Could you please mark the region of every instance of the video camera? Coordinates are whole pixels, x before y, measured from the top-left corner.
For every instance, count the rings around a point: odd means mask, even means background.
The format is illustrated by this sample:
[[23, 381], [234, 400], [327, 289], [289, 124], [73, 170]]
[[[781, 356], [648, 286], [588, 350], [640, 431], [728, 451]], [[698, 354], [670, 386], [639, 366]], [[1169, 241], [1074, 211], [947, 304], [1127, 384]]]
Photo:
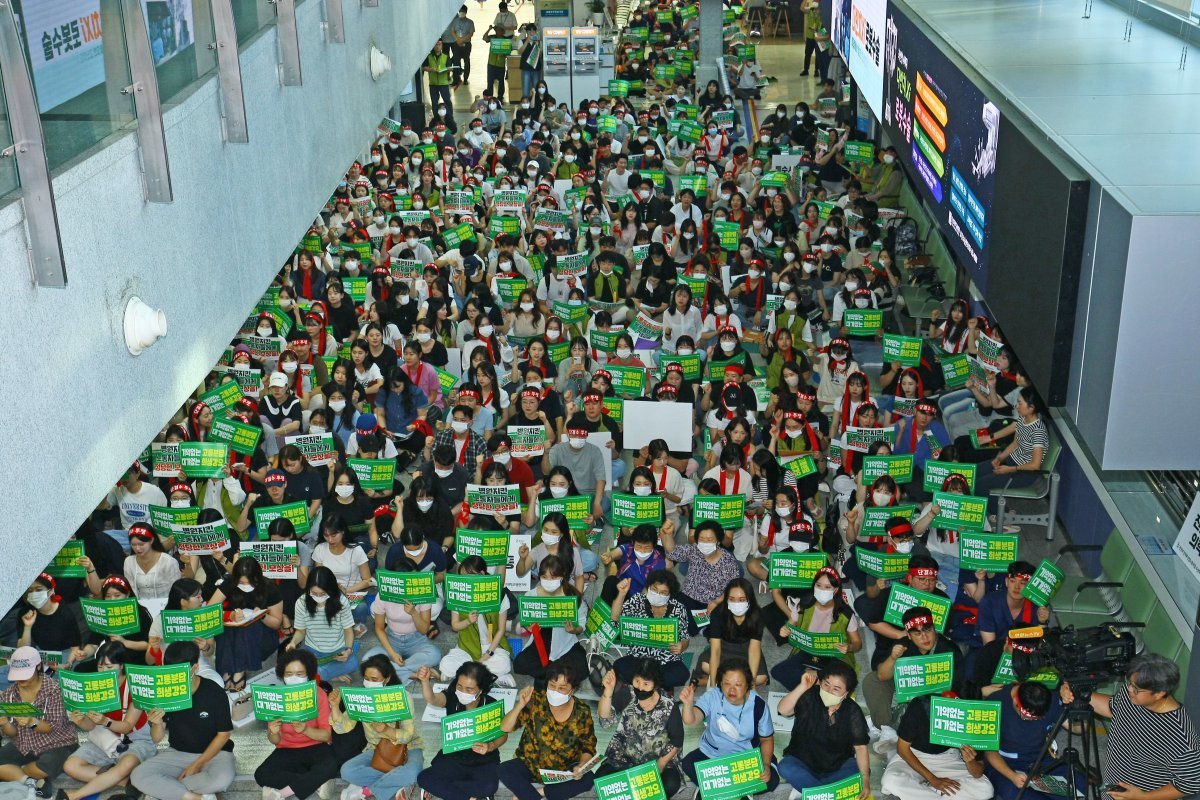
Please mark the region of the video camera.
[[1135, 654], [1136, 644], [1133, 636], [1128, 631], [1121, 631], [1111, 624], [1080, 629], [1073, 627], [1046, 629], [1038, 645], [1030, 653], [1014, 651], [1012, 661], [1013, 671], [1019, 679], [1026, 680], [1043, 668], [1053, 668], [1062, 680], [1068, 682], [1077, 698], [1084, 698], [1101, 683], [1125, 674], [1129, 663]]

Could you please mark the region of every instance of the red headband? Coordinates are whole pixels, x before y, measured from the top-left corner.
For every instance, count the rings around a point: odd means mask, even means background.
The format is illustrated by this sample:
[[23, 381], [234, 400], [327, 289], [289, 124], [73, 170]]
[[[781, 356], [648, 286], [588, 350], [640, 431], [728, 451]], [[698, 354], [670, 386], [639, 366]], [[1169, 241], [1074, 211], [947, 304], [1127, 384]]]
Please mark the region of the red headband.
[[927, 625], [931, 626], [935, 623], [931, 616], [923, 614], [913, 617], [904, 623], [904, 627], [906, 631], [919, 627]]
[[911, 523], [904, 521], [887, 530], [888, 535], [893, 536], [909, 535], [915, 533]]
[[136, 523], [129, 528], [129, 536], [149, 540], [153, 540], [156, 534], [152, 527], [144, 523]]
[[909, 578], [927, 578], [932, 577], [936, 578], [938, 574], [938, 569], [934, 567], [913, 567], [909, 569], [908, 574]]
[[40, 582], [49, 586], [51, 591], [50, 601], [54, 603], [59, 603], [62, 599], [61, 595], [57, 594], [57, 585], [55, 580], [52, 576], [45, 572], [39, 574], [38, 578]]

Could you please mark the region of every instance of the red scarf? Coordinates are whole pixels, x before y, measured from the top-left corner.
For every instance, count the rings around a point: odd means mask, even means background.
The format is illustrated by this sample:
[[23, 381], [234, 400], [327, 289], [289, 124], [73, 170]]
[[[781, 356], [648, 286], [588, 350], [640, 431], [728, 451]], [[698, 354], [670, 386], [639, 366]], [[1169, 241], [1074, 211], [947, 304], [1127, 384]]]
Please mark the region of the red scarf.
[[720, 473], [720, 480], [721, 494], [724, 495], [737, 494], [740, 486], [740, 471], [734, 475], [733, 481], [732, 492], [727, 491], [727, 480], [728, 476], [726, 471], [723, 468]]

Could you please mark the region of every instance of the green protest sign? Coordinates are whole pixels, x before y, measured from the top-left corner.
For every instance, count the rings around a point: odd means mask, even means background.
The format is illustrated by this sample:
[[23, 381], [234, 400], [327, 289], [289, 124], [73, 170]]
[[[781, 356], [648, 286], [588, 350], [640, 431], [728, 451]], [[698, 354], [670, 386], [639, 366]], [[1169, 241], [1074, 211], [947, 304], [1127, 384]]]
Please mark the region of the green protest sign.
[[127, 684], [134, 705], [145, 711], [159, 709], [170, 712], [188, 709], [192, 707], [192, 686], [191, 665], [185, 662], [166, 666], [146, 666], [127, 664], [125, 668]]
[[497, 277], [495, 280], [497, 286], [497, 290], [499, 301], [507, 307], [511, 307], [518, 299], [522, 291], [526, 290], [527, 284], [526, 278], [516, 277]]
[[968, 464], [961, 464], [930, 459], [925, 462], [923, 478], [923, 487], [926, 492], [936, 492], [942, 490], [946, 479], [952, 474], [958, 474], [963, 476], [967, 479], [969, 492], [974, 490], [977, 465], [972, 463]]
[[394, 279], [403, 280], [413, 280], [420, 277], [423, 271], [423, 265], [419, 260], [407, 259], [392, 259], [390, 263], [390, 273]]
[[299, 448], [311, 466], [328, 466], [334, 463], [337, 454], [331, 433], [317, 433], [289, 436], [285, 437], [285, 443], [294, 445]]
[[495, 514], [510, 515], [519, 514], [521, 504], [520, 487], [516, 484], [511, 484], [499, 486], [468, 484], [466, 491], [466, 501], [471, 513], [490, 515]]
[[[588, 332], [588, 336], [593, 347], [599, 351], [611, 354], [615, 350], [617, 338], [625, 331], [620, 330], [604, 331], [594, 329]], [[605, 369], [611, 372], [611, 367], [606, 366]]]
[[986, 519], [987, 499], [968, 495], [961, 495], [939, 491], [933, 491], [933, 501], [939, 512], [931, 524], [936, 528], [958, 530], [982, 530]]
[[80, 540], [72, 539], [66, 542], [47, 567], [46, 572], [56, 578], [85, 578], [88, 570], [80, 564], [80, 559], [85, 557], [84, 543]]
[[589, 525], [588, 518], [592, 511], [594, 495], [590, 494], [569, 496], [562, 498], [547, 498], [538, 500], [540, 517], [543, 522], [549, 513], [561, 513], [565, 515], [570, 529], [574, 531], [587, 529]]
[[389, 571], [380, 569], [376, 574], [378, 597], [386, 602], [411, 603], [415, 605], [432, 604], [437, 600], [435, 573], [426, 571], [414, 572]]
[[513, 48], [513, 42], [512, 38], [494, 37], [490, 40], [490, 53], [498, 55], [506, 56], [510, 54]]
[[292, 522], [297, 534], [302, 535], [309, 532], [310, 528], [307, 505], [304, 501], [295, 501], [295, 502], [272, 506], [254, 508], [254, 522], [260, 536], [265, 537], [267, 529], [272, 521], [281, 517], [288, 519]]
[[149, 510], [150, 523], [159, 536], [172, 536], [186, 526], [194, 526], [198, 523], [199, 507], [176, 508], [150, 505]]
[[619, 630], [616, 624], [611, 619], [611, 606], [598, 597], [590, 609], [585, 621], [585, 636], [594, 637], [601, 647], [605, 649], [610, 647], [618, 640]]
[[894, 670], [895, 697], [897, 701], [902, 703], [917, 697], [929, 694], [940, 694], [952, 687], [953, 678], [954, 653], [947, 652], [927, 655], [903, 657], [896, 660]]
[[657, 342], [661, 340], [664, 328], [663, 324], [654, 320], [644, 312], [639, 312], [635, 318], [629, 325], [628, 329], [629, 333], [642, 340]]
[[857, 773], [844, 779], [820, 786], [806, 788], [801, 791], [801, 800], [856, 800], [863, 794], [863, 783], [861, 773]]
[[990, 572], [1003, 572], [1015, 561], [1018, 538], [1015, 534], [986, 534], [976, 530], [964, 530], [959, 536], [959, 566], [966, 570], [984, 570]]
[[251, 684], [252, 706], [255, 718], [261, 721], [306, 722], [317, 719], [318, 713], [318, 694], [315, 680], [295, 685], [267, 685], [255, 683]]
[[854, 549], [856, 562], [862, 571], [877, 578], [888, 580], [896, 579], [905, 576], [908, 571], [909, 555], [900, 553], [888, 553], [871, 549], [857, 544]]
[[[1002, 653], [996, 669], [991, 678], [991, 684], [1005, 685], [1012, 684], [1018, 680], [1012, 665], [1012, 655], [1008, 653]], [[1058, 673], [1051, 667], [1043, 667], [1029, 676], [1028, 681], [1042, 683], [1052, 689], [1057, 688], [1060, 681]]]
[[1046, 606], [1054, 596], [1061, 584], [1065, 576], [1061, 569], [1048, 560], [1044, 558], [1022, 591], [1022, 596], [1039, 606]]
[[844, 447], [857, 452], [866, 453], [874, 443], [882, 441], [894, 445], [895, 433], [894, 428], [848, 426], [843, 433], [842, 442]]
[[659, 772], [657, 762], [653, 760], [634, 768], [595, 778], [594, 788], [598, 800], [667, 800]]
[[191, 526], [187, 525], [183, 526], [174, 534], [176, 547], [181, 554], [190, 555], [200, 555], [221, 553], [230, 547], [228, 524], [222, 519], [213, 522]]
[[505, 234], [508, 235], [519, 236], [521, 228], [521, 222], [518, 217], [504, 216], [492, 216], [489, 222], [489, 234], [493, 237]]
[[194, 478], [218, 478], [223, 477], [227, 468], [229, 459], [228, 455], [229, 449], [226, 444], [215, 442], [181, 442], [179, 446], [181, 466], [186, 476]]
[[847, 162], [856, 165], [863, 165], [872, 163], [874, 159], [874, 144], [870, 142], [847, 140], [843, 148], [844, 155]]
[[[366, 297], [367, 284], [368, 280], [366, 276], [348, 276], [341, 278], [345, 292], [357, 304], [365, 303]], [[363, 260], [369, 263], [370, 259], [369, 246], [370, 242], [353, 243], [356, 245], [365, 245], [368, 252], [366, 256], [362, 256]]]
[[637, 617], [621, 615], [618, 623], [620, 643], [626, 646], [639, 646], [658, 649], [667, 649], [678, 641], [678, 620], [673, 617], [656, 618], [652, 617]]
[[413, 718], [410, 698], [404, 686], [399, 684], [385, 687], [341, 687], [341, 695], [347, 715], [352, 719], [365, 722], [393, 723]]
[[67, 711], [85, 713], [94, 711], [103, 714], [120, 710], [122, 706], [119, 694], [119, 678], [116, 670], [105, 670], [94, 672], [78, 672], [58, 669], [57, 673], [64, 706]]
[[156, 443], [151, 444], [153, 471], [154, 477], [176, 477], [182, 469], [179, 454], [179, 443]]
[[396, 462], [391, 459], [380, 459], [348, 458], [346, 462], [347, 466], [356, 476], [362, 488], [380, 491], [392, 491], [395, 474]]
[[970, 367], [967, 354], [944, 355], [941, 359], [940, 364], [946, 389], [956, 389], [965, 386], [970, 375]]
[[545, 452], [548, 436], [547, 428], [542, 424], [529, 426], [509, 426], [506, 431], [511, 441], [510, 452], [513, 458], [529, 458], [537, 456], [542, 456]]
[[818, 470], [812, 455], [808, 454], [788, 459], [785, 463], [780, 463], [798, 479], [802, 478], [815, 474]]
[[725, 370], [729, 365], [734, 364], [745, 367], [745, 355], [744, 351], [734, 358], [721, 361], [711, 360], [706, 363], [706, 380], [713, 381], [723, 381], [725, 376]]
[[11, 717], [19, 717], [42, 718], [44, 715], [43, 711], [30, 703], [22, 702], [0, 702], [0, 716]]
[[481, 613], [494, 613], [500, 611], [502, 596], [502, 577], [498, 575], [465, 575], [446, 573], [443, 585], [446, 601], [446, 607], [463, 614], [468, 614], [473, 611]]
[[615, 79], [611, 79], [608, 83], [608, 93], [610, 97], [619, 98], [628, 97], [630, 86], [630, 82], [625, 80]]
[[931, 744], [953, 747], [969, 746], [977, 750], [998, 750], [1000, 740], [1000, 703], [996, 701], [979, 701], [933, 696], [930, 700], [930, 713], [929, 732]]
[[508, 530], [488, 531], [458, 528], [455, 534], [455, 560], [460, 562], [468, 556], [479, 556], [490, 566], [497, 566], [506, 564], [510, 537]]
[[740, 529], [745, 523], [745, 494], [736, 495], [697, 495], [693, 500], [693, 524], [697, 525], [701, 522], [708, 520], [715, 520], [727, 531]]
[[208, 436], [208, 441], [224, 443], [236, 452], [245, 455], [252, 455], [255, 450], [262, 435], [261, 427], [251, 426], [232, 419], [215, 417]]
[[811, 632], [789, 624], [788, 629], [789, 633], [788, 640], [790, 645], [796, 649], [820, 657], [839, 657], [843, 654], [837, 649], [836, 645], [845, 643], [845, 635], [837, 632]]
[[258, 369], [250, 369], [230, 368], [227, 374], [235, 379], [239, 386], [245, 396], [256, 398], [260, 396], [262, 389], [262, 370]]
[[555, 316], [559, 318], [565, 326], [575, 325], [584, 323], [588, 318], [588, 309], [586, 305], [573, 305], [559, 301], [554, 301], [552, 309]]
[[190, 641], [197, 638], [204, 639], [212, 638], [224, 631], [223, 618], [223, 609], [221, 605], [210, 605], [191, 610], [163, 610], [160, 615], [163, 640], [168, 643], [179, 641]]
[[922, 341], [919, 337], [913, 337], [896, 334], [885, 333], [882, 338], [883, 354], [884, 363], [893, 363], [897, 362], [904, 366], [915, 367], [919, 365], [921, 359]]
[[623, 423], [624, 398], [615, 397], [604, 397], [602, 402], [605, 413], [615, 422], [619, 423]]
[[741, 227], [737, 222], [719, 221], [713, 222], [713, 229], [718, 241], [720, 249], [727, 251], [733, 251], [737, 250], [741, 236]]
[[940, 633], [944, 632], [949, 614], [951, 603], [947, 598], [918, 590], [903, 583], [892, 583], [887, 605], [885, 610], [884, 621], [902, 628], [904, 612], [913, 607], [926, 607], [933, 613], [935, 629]]
[[241, 543], [239, 554], [241, 558], [253, 558], [259, 563], [266, 579], [296, 579], [298, 574], [297, 568], [299, 563], [298, 541], [256, 541]]
[[518, 599], [520, 624], [527, 629], [535, 624], [543, 628], [560, 627], [566, 624], [577, 625], [578, 598], [572, 595], [554, 596], [521, 595]]
[[766, 789], [766, 785], [761, 779], [763, 768], [761, 753], [757, 747], [743, 752], [698, 762], [695, 768], [702, 800], [732, 800], [757, 794]]
[[243, 396], [241, 389], [236, 381], [232, 380], [225, 382], [214, 388], [199, 395], [199, 401], [207, 405], [214, 415], [218, 415], [227, 409], [236, 406]]
[[614, 527], [633, 527], [643, 524], [651, 524], [657, 526], [661, 526], [663, 519], [663, 499], [661, 495], [641, 496], [628, 493], [613, 492], [611, 496], [611, 522]]
[[621, 366], [609, 364], [604, 367], [612, 376], [612, 389], [617, 395], [638, 397], [644, 395], [646, 374], [646, 368], [630, 366]]
[[800, 552], [776, 551], [770, 553], [768, 564], [769, 579], [768, 584], [770, 588], [807, 588], [812, 586], [817, 572], [827, 564], [826, 555], [821, 552]]
[[452, 373], [440, 367], [435, 367], [440, 387], [444, 395], [449, 395], [459, 383], [459, 378]]
[[442, 237], [447, 249], [457, 249], [463, 242], [476, 240], [475, 232], [470, 223], [462, 223], [446, 231]]
[[[690, 174], [688, 175], [680, 175], [678, 179], [680, 191], [687, 189], [693, 191], [698, 199], [702, 199], [707, 192], [707, 176], [703, 174]], [[692, 123], [685, 123], [680, 125], [691, 125]]]
[[890, 475], [899, 485], [910, 482], [913, 476], [914, 460], [913, 455], [866, 456], [863, 460], [863, 476], [862, 480], [864, 485], [871, 484], [879, 477], [883, 475]]
[[443, 753], [448, 754], [468, 749], [476, 743], [492, 741], [502, 735], [501, 724], [505, 715], [503, 701], [497, 701], [477, 708], [447, 715], [441, 721], [441, 744]]
[[907, 521], [911, 522], [916, 509], [916, 504], [907, 504], [892, 506], [876, 506], [864, 507], [864, 520], [860, 529], [859, 537], [880, 537], [886, 535], [885, 526], [888, 520], [894, 517], [899, 517]]
[[699, 380], [702, 370], [702, 362], [699, 354], [693, 353], [683, 355], [660, 353], [658, 375], [661, 381], [665, 376], [669, 364], [678, 364], [682, 369], [682, 376], [685, 381], [694, 381]]
[[86, 625], [93, 632], [106, 636], [118, 636], [139, 631], [139, 608], [137, 600], [133, 598], [121, 600], [93, 600], [86, 598], [80, 598], [80, 605]]

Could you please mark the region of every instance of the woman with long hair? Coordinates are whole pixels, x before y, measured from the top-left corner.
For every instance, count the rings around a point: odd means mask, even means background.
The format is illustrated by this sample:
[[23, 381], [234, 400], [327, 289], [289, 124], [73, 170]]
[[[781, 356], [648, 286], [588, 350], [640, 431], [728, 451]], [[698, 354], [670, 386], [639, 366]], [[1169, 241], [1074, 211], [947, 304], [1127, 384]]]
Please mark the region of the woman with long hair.
[[354, 634], [354, 623], [349, 600], [342, 591], [333, 573], [327, 567], [317, 566], [310, 574], [307, 589], [302, 599], [295, 604], [294, 634], [285, 647], [285, 652], [302, 648], [312, 653], [320, 664], [318, 671], [321, 678], [327, 681], [349, 682], [348, 675], [358, 669], [358, 646]]

